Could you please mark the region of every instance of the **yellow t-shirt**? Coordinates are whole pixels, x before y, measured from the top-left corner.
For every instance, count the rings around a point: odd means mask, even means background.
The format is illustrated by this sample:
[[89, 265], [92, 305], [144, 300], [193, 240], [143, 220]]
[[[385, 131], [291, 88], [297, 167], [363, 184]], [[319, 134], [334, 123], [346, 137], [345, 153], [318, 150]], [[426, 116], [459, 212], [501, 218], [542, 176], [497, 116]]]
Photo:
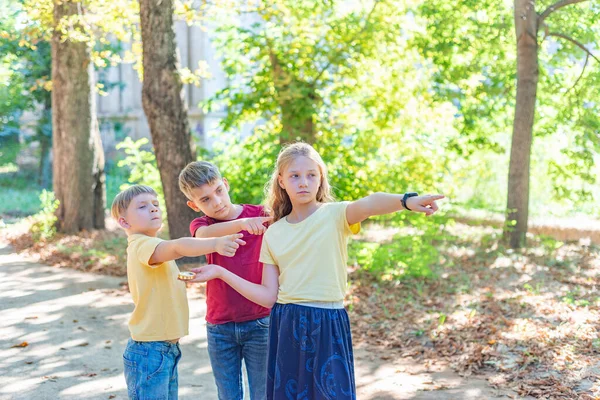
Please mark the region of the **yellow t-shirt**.
[[127, 272], [129, 287], [135, 307], [129, 322], [129, 329], [133, 340], [140, 341], [161, 341], [177, 339], [188, 334], [189, 318], [189, 313], [185, 283], [177, 279], [179, 270], [174, 260], [152, 266], [147, 263], [162, 239], [139, 234], [135, 234], [128, 237], [127, 260]]
[[360, 223], [349, 226], [346, 217], [346, 208], [349, 202], [339, 202], [335, 203], [325, 203], [305, 220], [295, 224], [288, 223], [285, 217], [270, 226], [264, 235], [261, 251], [260, 262], [278, 266], [280, 274], [279, 283], [278, 303], [324, 302], [343, 301], [347, 288], [347, 244], [349, 236], [360, 232]]

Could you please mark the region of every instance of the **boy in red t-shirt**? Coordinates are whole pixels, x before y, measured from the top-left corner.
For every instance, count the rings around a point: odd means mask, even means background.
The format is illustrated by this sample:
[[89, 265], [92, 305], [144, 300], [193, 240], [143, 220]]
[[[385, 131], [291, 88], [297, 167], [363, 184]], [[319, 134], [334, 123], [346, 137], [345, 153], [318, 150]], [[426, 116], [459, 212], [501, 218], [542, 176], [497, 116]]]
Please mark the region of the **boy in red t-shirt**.
[[[206, 292], [207, 300], [207, 329], [208, 351], [218, 391], [219, 400], [243, 400], [242, 360], [244, 360], [248, 375], [250, 396], [251, 400], [262, 400], [266, 398], [267, 346], [270, 309], [258, 305], [246, 299], [222, 280], [215, 279], [207, 282]], [[188, 199], [188, 206], [198, 212], [203, 212], [205, 216], [194, 219], [190, 225], [191, 235], [198, 238], [218, 237], [241, 232], [246, 245], [239, 248], [234, 256], [229, 258], [216, 253], [206, 255], [208, 263], [219, 265], [249, 281], [260, 284], [262, 280], [262, 265], [259, 260], [263, 234], [271, 218], [266, 216], [263, 207], [259, 205], [233, 204], [229, 196], [229, 185], [226, 178], [222, 177], [217, 167], [208, 162], [199, 161], [188, 164], [179, 174], [179, 187]]]

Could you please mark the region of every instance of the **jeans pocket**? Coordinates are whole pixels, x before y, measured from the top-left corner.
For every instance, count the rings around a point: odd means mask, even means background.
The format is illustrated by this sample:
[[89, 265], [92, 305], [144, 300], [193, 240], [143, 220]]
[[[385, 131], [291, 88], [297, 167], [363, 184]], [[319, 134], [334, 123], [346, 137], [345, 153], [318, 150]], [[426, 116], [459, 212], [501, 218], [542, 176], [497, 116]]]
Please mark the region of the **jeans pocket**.
[[150, 380], [161, 372], [165, 368], [166, 360], [166, 356], [162, 353], [158, 352], [149, 356], [147, 362], [147, 373], [148, 371], [147, 379]]
[[270, 316], [265, 316], [267, 317], [260, 318], [256, 320], [256, 323], [259, 328], [261, 328], [268, 329], [270, 325]]
[[126, 369], [137, 370], [137, 365], [135, 361], [129, 360], [124, 356], [123, 358], [123, 362]]

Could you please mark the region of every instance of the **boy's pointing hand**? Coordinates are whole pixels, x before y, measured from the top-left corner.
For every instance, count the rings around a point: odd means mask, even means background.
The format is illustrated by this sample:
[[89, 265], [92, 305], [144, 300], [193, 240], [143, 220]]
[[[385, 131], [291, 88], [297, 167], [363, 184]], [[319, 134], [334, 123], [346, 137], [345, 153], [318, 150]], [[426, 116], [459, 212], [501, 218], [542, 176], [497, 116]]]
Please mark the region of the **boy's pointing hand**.
[[272, 221], [273, 217], [255, 217], [251, 218], [245, 218], [241, 220], [241, 229], [239, 230], [244, 230], [251, 234], [256, 235], [260, 235], [264, 233], [267, 228], [264, 224]]
[[244, 245], [247, 243], [240, 238], [244, 236], [240, 233], [236, 234], [229, 235], [214, 239], [216, 240], [215, 251], [224, 256], [230, 257], [234, 256], [236, 251], [240, 245]]

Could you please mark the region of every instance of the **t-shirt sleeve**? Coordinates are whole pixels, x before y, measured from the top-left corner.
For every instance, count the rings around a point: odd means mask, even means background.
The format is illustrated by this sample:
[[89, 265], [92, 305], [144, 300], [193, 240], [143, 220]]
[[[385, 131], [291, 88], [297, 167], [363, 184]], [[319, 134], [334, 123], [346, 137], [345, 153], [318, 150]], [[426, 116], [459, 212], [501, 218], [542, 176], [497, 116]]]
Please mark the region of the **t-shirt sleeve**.
[[195, 232], [201, 227], [207, 226], [211, 225], [211, 224], [207, 217], [203, 216], [195, 219], [190, 223], [190, 228], [189, 226], [190, 232], [192, 237], [195, 237]]
[[261, 250], [259, 260], [261, 263], [266, 264], [278, 265], [272, 253], [268, 244], [268, 241], [266, 237], [263, 237], [261, 248]]
[[154, 265], [150, 265], [149, 261], [154, 252], [156, 248], [163, 240], [159, 238], [155, 237], [145, 237], [140, 239], [139, 238], [140, 242], [137, 247], [136, 256], [141, 264], [149, 267], [154, 268], [161, 264]]
[[337, 203], [334, 209], [334, 218], [335, 218], [339, 228], [344, 234], [348, 235], [358, 234], [361, 229], [361, 222], [350, 225], [347, 220], [346, 213], [346, 209], [351, 202], [345, 201]]

